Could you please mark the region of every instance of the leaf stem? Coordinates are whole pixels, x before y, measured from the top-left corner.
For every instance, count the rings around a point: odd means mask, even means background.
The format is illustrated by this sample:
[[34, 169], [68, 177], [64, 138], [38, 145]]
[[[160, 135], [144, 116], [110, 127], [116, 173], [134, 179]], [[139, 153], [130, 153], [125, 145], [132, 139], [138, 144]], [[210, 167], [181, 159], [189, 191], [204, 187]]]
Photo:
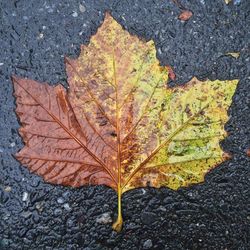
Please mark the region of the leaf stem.
[[122, 195], [121, 190], [122, 192], [121, 187], [122, 186], [118, 186], [118, 215], [116, 220], [113, 224], [112, 227], [115, 231], [120, 232], [122, 228], [123, 223], [122, 212], [121, 197]]

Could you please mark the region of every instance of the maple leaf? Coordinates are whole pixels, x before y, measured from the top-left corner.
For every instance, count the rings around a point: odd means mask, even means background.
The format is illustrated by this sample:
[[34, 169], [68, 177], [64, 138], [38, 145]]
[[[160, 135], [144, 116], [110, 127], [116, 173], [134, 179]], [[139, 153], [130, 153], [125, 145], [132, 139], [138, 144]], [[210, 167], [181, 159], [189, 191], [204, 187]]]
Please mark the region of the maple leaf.
[[19, 131], [26, 145], [15, 157], [33, 172], [42, 176], [47, 182], [77, 187], [90, 184], [94, 185], [103, 184], [112, 188], [118, 193], [118, 219], [113, 225], [114, 230], [120, 231], [122, 226], [122, 218], [121, 197], [123, 193], [134, 188], [147, 186], [158, 187], [164, 186], [174, 189], [203, 181], [206, 173], [228, 157], [223, 151], [218, 143], [226, 136], [224, 125], [228, 119], [227, 110], [231, 103], [238, 80], [224, 81], [209, 81], [201, 82], [195, 77], [183, 87], [167, 88], [168, 72], [167, 67], [161, 67], [156, 56], [156, 49], [153, 41], [146, 42], [128, 33], [107, 13], [105, 20], [87, 46], [82, 46], [80, 55], [76, 60], [65, 58], [69, 87], [67, 91], [60, 84], [54, 87], [44, 83], [40, 83], [26, 79], [13, 78], [17, 108], [16, 112], [20, 119], [22, 126]]

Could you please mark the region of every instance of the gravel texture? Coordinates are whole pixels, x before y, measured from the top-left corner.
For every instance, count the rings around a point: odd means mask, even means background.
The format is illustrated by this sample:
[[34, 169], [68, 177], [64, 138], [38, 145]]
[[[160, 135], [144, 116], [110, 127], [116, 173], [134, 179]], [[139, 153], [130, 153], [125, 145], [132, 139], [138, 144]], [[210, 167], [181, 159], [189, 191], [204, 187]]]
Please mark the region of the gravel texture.
[[[187, 23], [177, 19], [182, 10], [171, 0], [90, 0], [86, 1], [66, 0], [0, 0], [0, 249], [121, 249], [250, 249], [250, 215], [248, 210], [250, 198], [249, 171], [250, 161], [245, 152], [250, 146], [250, 83], [249, 45], [250, 7], [249, 0], [234, 0], [227, 6], [223, 0], [206, 1], [202, 0], [178, 1], [193, 12], [193, 16]], [[162, 64], [168, 64], [172, 66], [177, 76], [176, 81], [168, 83], [173, 86], [187, 82], [193, 75], [201, 79], [240, 79], [233, 103], [229, 111], [230, 119], [226, 125], [229, 136], [222, 143], [222, 147], [233, 154], [232, 159], [222, 164], [206, 176], [204, 183], [173, 191], [167, 188], [156, 189], [152, 188], [137, 189], [124, 194], [123, 200], [124, 230], [118, 234], [111, 229], [111, 220], [116, 217], [116, 193], [105, 186], [85, 187], [77, 189], [47, 184], [41, 178], [30, 173], [11, 156], [24, 145], [17, 131], [20, 125], [14, 112], [15, 105], [10, 77], [13, 74], [55, 84], [59, 82], [67, 87], [63, 56], [77, 57], [81, 43], [86, 44], [102, 22], [106, 9], [130, 32], [146, 39], [153, 39], [157, 45], [158, 57]], [[240, 52], [240, 57], [236, 59], [226, 54], [230, 52]]]

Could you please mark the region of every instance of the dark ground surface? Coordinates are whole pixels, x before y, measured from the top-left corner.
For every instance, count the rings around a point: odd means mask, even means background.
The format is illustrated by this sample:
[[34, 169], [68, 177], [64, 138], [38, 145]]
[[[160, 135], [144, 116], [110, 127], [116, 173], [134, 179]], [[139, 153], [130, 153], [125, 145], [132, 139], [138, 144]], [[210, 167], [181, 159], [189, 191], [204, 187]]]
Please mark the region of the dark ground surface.
[[[183, 5], [195, 13], [187, 23], [176, 19], [181, 10], [171, 1], [142, 0], [98, 1], [7, 0], [0, 0], [0, 161], [0, 249], [145, 249], [250, 249], [249, 236], [250, 228], [249, 197], [250, 193], [249, 176], [250, 162], [245, 153], [246, 148], [250, 146], [250, 109], [249, 20], [250, 0], [235, 1], [228, 5], [222, 0], [205, 1], [199, 0], [182, 1]], [[177, 81], [171, 85], [184, 83], [192, 77], [216, 79], [241, 79], [229, 111], [230, 119], [226, 126], [230, 136], [221, 143], [224, 149], [233, 153], [233, 158], [209, 173], [204, 183], [187, 188], [181, 188], [176, 192], [167, 188], [155, 189], [151, 188], [137, 189], [126, 193], [123, 198], [124, 230], [119, 234], [112, 232], [111, 223], [100, 223], [100, 218], [107, 217], [116, 218], [116, 194], [111, 189], [101, 186], [75, 189], [47, 184], [39, 177], [31, 174], [11, 156], [24, 145], [17, 131], [19, 126], [14, 110], [15, 106], [10, 76], [13, 74], [55, 84], [59, 81], [66, 86], [66, 77], [63, 59], [64, 55], [77, 57], [81, 43], [87, 43], [103, 20], [105, 10], [110, 10], [112, 15], [129, 31], [147, 39], [154, 39], [157, 45], [158, 57], [162, 64], [171, 64], [177, 75]], [[239, 51], [241, 56], [237, 59], [224, 54]], [[79, 6], [80, 2], [83, 6], [80, 11]]]

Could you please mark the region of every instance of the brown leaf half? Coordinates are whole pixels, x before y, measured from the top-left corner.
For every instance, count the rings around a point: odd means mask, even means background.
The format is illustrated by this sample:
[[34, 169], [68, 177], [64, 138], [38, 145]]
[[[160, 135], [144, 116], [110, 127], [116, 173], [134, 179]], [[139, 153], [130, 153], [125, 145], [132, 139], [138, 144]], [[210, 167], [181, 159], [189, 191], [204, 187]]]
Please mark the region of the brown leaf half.
[[16, 112], [20, 119], [20, 122], [24, 125], [18, 130], [24, 141], [25, 147], [15, 157], [31, 170], [31, 171], [43, 176], [46, 181], [56, 184], [71, 185], [69, 186], [78, 187], [87, 184], [104, 184], [116, 189], [116, 181], [117, 177], [115, 172], [107, 167], [106, 163], [108, 155], [102, 152], [102, 148], [100, 148], [100, 138], [96, 135], [87, 127], [81, 127], [76, 119], [65, 90], [61, 85], [53, 87], [45, 83], [38, 83], [34, 81], [26, 79], [20, 79], [13, 77], [17, 107]]

